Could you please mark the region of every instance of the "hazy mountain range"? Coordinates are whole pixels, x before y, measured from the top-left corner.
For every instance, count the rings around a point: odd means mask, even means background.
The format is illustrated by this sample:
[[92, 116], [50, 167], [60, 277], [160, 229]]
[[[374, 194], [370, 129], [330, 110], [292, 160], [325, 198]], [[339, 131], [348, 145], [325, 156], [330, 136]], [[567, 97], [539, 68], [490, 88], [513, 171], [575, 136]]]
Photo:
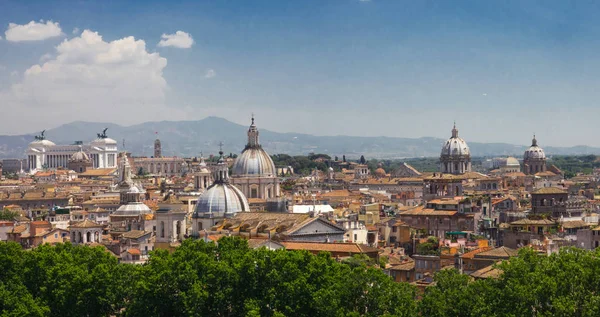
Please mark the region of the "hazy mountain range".
[[[223, 150], [227, 153], [239, 153], [245, 146], [247, 139], [246, 134], [248, 127], [234, 123], [218, 117], [208, 117], [197, 121], [172, 121], [148, 122], [130, 126], [122, 126], [110, 123], [78, 122], [69, 123], [46, 131], [46, 138], [58, 144], [71, 144], [77, 141], [89, 142], [96, 138], [96, 134], [108, 127], [107, 136], [118, 141], [120, 150], [124, 149], [138, 156], [153, 156], [153, 143], [158, 135], [162, 143], [163, 155], [184, 157], [199, 156], [202, 151], [206, 155], [218, 153], [219, 141], [224, 143]], [[294, 133], [280, 133], [261, 129], [259, 124], [261, 145], [271, 154], [285, 153], [293, 155], [306, 154], [313, 152], [340, 156], [345, 154], [349, 159], [364, 155], [368, 158], [434, 157], [439, 155], [440, 149], [445, 139], [428, 137], [418, 138], [338, 136], [322, 136]], [[499, 156], [510, 155], [521, 156], [527, 146], [502, 143], [481, 143], [468, 141], [473, 156]], [[13, 158], [24, 157], [27, 146], [38, 132], [26, 135], [0, 136], [0, 158]], [[600, 154], [600, 148], [585, 146], [561, 147], [549, 147], [543, 147], [549, 155]]]

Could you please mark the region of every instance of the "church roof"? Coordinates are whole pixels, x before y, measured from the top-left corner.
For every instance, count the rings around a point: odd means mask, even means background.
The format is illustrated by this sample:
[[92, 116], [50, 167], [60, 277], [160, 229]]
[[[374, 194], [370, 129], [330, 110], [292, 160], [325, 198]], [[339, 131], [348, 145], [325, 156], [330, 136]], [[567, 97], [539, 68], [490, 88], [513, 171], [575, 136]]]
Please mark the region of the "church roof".
[[105, 226], [97, 223], [88, 219], [85, 219], [85, 220], [71, 225], [70, 228], [101, 228]]

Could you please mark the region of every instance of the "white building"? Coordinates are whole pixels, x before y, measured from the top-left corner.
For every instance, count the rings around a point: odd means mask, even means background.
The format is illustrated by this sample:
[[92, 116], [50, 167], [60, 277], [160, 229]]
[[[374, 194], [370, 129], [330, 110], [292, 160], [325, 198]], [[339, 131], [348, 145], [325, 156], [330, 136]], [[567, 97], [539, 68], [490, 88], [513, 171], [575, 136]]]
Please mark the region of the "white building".
[[117, 166], [117, 156], [118, 150], [116, 141], [107, 137], [105, 133], [99, 134], [97, 139], [88, 144], [57, 145], [51, 141], [46, 139], [42, 132], [41, 136], [36, 136], [36, 140], [30, 143], [26, 152], [29, 170], [32, 174], [44, 168], [54, 169], [59, 168], [68, 168], [69, 161], [76, 152], [83, 151], [90, 158], [93, 164], [93, 168], [113, 168]]

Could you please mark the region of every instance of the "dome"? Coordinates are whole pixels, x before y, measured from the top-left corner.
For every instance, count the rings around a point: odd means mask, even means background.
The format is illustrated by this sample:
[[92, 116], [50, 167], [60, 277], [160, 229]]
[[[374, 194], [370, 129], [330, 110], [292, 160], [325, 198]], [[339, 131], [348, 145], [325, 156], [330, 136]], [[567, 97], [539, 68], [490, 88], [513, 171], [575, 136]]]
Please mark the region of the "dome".
[[248, 202], [243, 193], [236, 187], [228, 183], [216, 183], [211, 186], [198, 198], [193, 217], [202, 217], [206, 214], [217, 214], [222, 216], [226, 214], [233, 214], [239, 212], [250, 210]]
[[44, 139], [42, 140], [36, 140], [30, 143], [30, 146], [55, 146], [55, 143], [49, 140]]
[[113, 214], [113, 216], [131, 216], [144, 214], [148, 214], [152, 213], [152, 211], [148, 206], [141, 202], [131, 202], [127, 204], [120, 206]]
[[452, 136], [445, 143], [442, 148], [441, 153], [442, 156], [470, 156], [470, 151], [468, 146], [465, 140], [464, 140], [458, 136], [458, 131], [455, 125], [452, 131]]
[[506, 166], [509, 167], [520, 167], [520, 163], [519, 162], [516, 158], [512, 157], [508, 157], [506, 160]]
[[532, 141], [532, 145], [526, 150], [524, 154], [524, 158], [525, 160], [532, 159], [545, 159], [546, 157], [545, 153], [543, 149], [537, 145], [537, 141], [534, 134], [534, 136]]
[[263, 176], [272, 177], [276, 176], [276, 171], [275, 166], [270, 156], [262, 148], [259, 142], [259, 132], [254, 122], [254, 117], [252, 117], [252, 122], [248, 131], [248, 142], [243, 152], [237, 158], [233, 166], [232, 173], [233, 176]]
[[91, 142], [93, 143], [90, 144], [98, 146], [109, 145], [117, 145], [117, 141], [116, 141], [113, 139], [107, 137], [105, 138], [98, 138]]
[[80, 149], [80, 151], [74, 153], [71, 157], [71, 161], [89, 161], [89, 158], [87, 154]]
[[380, 167], [375, 170], [375, 175], [378, 176], [386, 176], [386, 171], [382, 168]]
[[275, 166], [270, 156], [260, 147], [251, 147], [245, 149], [235, 161], [232, 171], [232, 175], [237, 176], [276, 176], [276, 171]]

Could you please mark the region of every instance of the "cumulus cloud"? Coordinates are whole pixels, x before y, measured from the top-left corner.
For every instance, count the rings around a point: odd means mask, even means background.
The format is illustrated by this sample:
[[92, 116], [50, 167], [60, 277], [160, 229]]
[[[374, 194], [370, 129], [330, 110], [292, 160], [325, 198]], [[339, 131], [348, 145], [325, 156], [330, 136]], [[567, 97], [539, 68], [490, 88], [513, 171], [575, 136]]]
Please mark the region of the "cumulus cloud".
[[161, 40], [158, 44], [159, 47], [168, 47], [170, 46], [178, 48], [189, 48], [193, 45], [194, 41], [190, 34], [182, 31], [178, 31], [174, 34], [164, 34], [161, 36]]
[[40, 20], [40, 23], [32, 21], [24, 25], [20, 25], [13, 23], [9, 23], [8, 29], [5, 32], [6, 40], [14, 42], [29, 41], [38, 41], [47, 39], [53, 37], [62, 36], [62, 31], [58, 22], [46, 21]]
[[214, 77], [216, 76], [216, 72], [212, 69], [208, 69], [205, 74], [205, 78], [209, 79]]
[[23, 124], [3, 127], [13, 133], [20, 128], [21, 132], [36, 130], [33, 126], [46, 127], [76, 120], [97, 121], [105, 121], [126, 124], [162, 118], [177, 119], [186, 118], [174, 109], [168, 109], [165, 105], [165, 96], [168, 86], [163, 76], [163, 72], [168, 60], [157, 53], [148, 52], [144, 41], [131, 36], [109, 42], [105, 41], [97, 32], [84, 30], [80, 36], [64, 41], [56, 47], [53, 57], [42, 63], [31, 66], [23, 74], [21, 79], [4, 91], [0, 91], [0, 103], [11, 109], [9, 114], [3, 114], [9, 123], [21, 118], [29, 125], [23, 130]]

